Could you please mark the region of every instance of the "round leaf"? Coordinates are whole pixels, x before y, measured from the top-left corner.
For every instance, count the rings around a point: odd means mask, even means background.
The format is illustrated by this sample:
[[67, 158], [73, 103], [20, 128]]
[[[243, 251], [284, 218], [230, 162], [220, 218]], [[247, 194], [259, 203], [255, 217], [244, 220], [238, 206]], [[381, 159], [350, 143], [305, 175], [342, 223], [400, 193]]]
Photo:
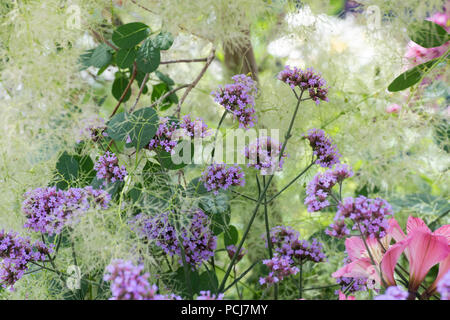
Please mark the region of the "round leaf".
[[151, 39], [147, 39], [142, 45], [139, 49], [137, 53], [137, 57], [136, 61], [139, 71], [146, 73], [150, 73], [156, 70], [160, 63], [160, 50], [153, 45]]
[[[124, 74], [117, 72], [112, 87], [112, 95], [113, 95], [115, 99], [119, 101], [128, 84], [129, 80], [128, 79]], [[130, 88], [125, 95], [123, 101], [124, 102], [128, 101], [131, 95], [131, 88]]]
[[120, 49], [116, 54], [116, 62], [117, 66], [123, 69], [131, 67], [136, 57], [136, 52], [135, 48], [132, 48], [128, 49]]
[[150, 32], [150, 28], [146, 25], [142, 23], [138, 22], [130, 23], [121, 26], [116, 29], [113, 33], [112, 37], [112, 41], [120, 48], [124, 49], [128, 49], [133, 47], [137, 45], [143, 40], [149, 36]]
[[155, 37], [153, 41], [155, 46], [156, 47], [161, 50], [168, 50], [172, 45], [174, 41], [172, 34], [169, 32], [161, 32]]

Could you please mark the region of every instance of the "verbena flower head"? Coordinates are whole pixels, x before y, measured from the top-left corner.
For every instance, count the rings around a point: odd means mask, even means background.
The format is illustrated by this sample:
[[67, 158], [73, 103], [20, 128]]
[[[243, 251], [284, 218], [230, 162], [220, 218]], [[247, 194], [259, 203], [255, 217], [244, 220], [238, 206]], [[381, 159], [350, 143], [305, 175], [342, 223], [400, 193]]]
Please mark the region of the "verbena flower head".
[[348, 218], [354, 223], [353, 230], [359, 230], [360, 227], [363, 236], [380, 239], [386, 236], [386, 233], [389, 226], [388, 222], [388, 218], [393, 215], [392, 207], [388, 202], [380, 198], [370, 199], [363, 196], [360, 196], [355, 199], [350, 197], [343, 200], [338, 206], [337, 219], [343, 219]]
[[270, 286], [275, 283], [282, 281], [286, 277], [297, 274], [299, 272], [299, 268], [292, 265], [290, 259], [287, 257], [279, 256], [275, 255], [272, 259], [263, 260], [263, 264], [265, 264], [270, 270], [269, 274], [265, 277], [261, 277], [259, 281], [260, 285]]
[[212, 164], [206, 168], [206, 169], [202, 174], [201, 178], [204, 183], [205, 188], [209, 191], [213, 191], [216, 195], [220, 189], [225, 190], [232, 186], [244, 186], [245, 184], [244, 173], [240, 167], [236, 165], [232, 166], [227, 166], [224, 164]]
[[233, 114], [234, 118], [239, 122], [239, 127], [247, 129], [254, 126], [257, 120], [254, 107], [255, 105], [255, 97], [257, 93], [257, 89], [256, 84], [251, 77], [242, 74], [231, 77], [234, 83], [225, 85], [225, 86], [219, 88], [211, 93], [214, 97], [215, 101], [224, 107]]
[[157, 294], [158, 288], [156, 285], [150, 285], [148, 281], [149, 273], [143, 273], [144, 267], [143, 265], [136, 266], [130, 261], [126, 261], [119, 259], [114, 261], [106, 267], [106, 272], [104, 276], [104, 281], [111, 281], [111, 286], [112, 298], [109, 300], [180, 300], [181, 298], [172, 294], [170, 295], [165, 295]]
[[24, 226], [38, 232], [53, 234], [59, 234], [64, 226], [69, 223], [73, 223], [78, 215], [85, 212], [93, 205], [98, 205], [102, 208], [107, 208], [111, 196], [103, 190], [96, 190], [89, 186], [85, 188], [71, 188], [65, 191], [56, 189], [56, 187], [40, 188], [35, 189], [24, 194], [25, 199], [22, 205], [22, 209], [27, 219], [27, 221]]
[[[198, 268], [202, 263], [212, 257], [217, 244], [217, 237], [213, 235], [210, 229], [210, 222], [208, 217], [202, 210], [198, 209], [187, 214], [190, 221], [188, 225], [181, 228], [180, 233], [185, 254], [186, 261], [194, 269]], [[153, 217], [149, 217], [142, 214], [138, 215], [132, 223], [136, 226], [138, 234], [154, 241], [156, 245], [160, 247], [168, 256], [178, 255], [180, 258], [179, 262], [182, 264], [181, 255], [181, 248], [175, 227], [169, 221], [169, 211]]]
[[183, 118], [182, 122], [180, 124], [180, 128], [184, 129], [186, 134], [190, 137], [193, 138], [204, 138], [210, 135], [211, 135], [211, 133], [208, 127], [204, 121], [200, 118], [198, 118], [195, 120], [191, 120], [191, 119], [190, 115], [185, 115]]
[[341, 277], [337, 277], [336, 280], [337, 284], [341, 285], [341, 290], [337, 290], [336, 289], [335, 294], [339, 294], [339, 291], [347, 292], [348, 294], [353, 293], [359, 291], [366, 291], [367, 289], [367, 278], [363, 278]]
[[313, 150], [313, 154], [317, 157], [315, 163], [323, 167], [331, 168], [335, 164], [340, 163], [340, 158], [341, 156], [338, 151], [336, 146], [333, 142], [330, 137], [327, 136], [323, 130], [317, 129], [314, 128], [308, 131], [305, 137], [309, 140], [310, 145]]
[[324, 208], [330, 205], [328, 198], [330, 196], [332, 188], [337, 184], [342, 182], [345, 179], [354, 175], [350, 167], [344, 164], [341, 165], [337, 165], [334, 169], [330, 169], [322, 173], [317, 173], [314, 177], [309, 183], [306, 189], [306, 197], [304, 202], [308, 207], [308, 212], [314, 212], [319, 211]]
[[47, 247], [43, 242], [39, 241], [32, 244], [29, 238], [22, 237], [13, 232], [6, 232], [0, 229], [0, 285], [5, 288], [10, 286], [13, 287], [16, 282], [23, 276], [28, 267], [28, 262], [37, 262], [45, 260], [48, 254], [53, 252], [52, 245]]
[[179, 123], [174, 119], [167, 117], [160, 117], [159, 121], [159, 125], [155, 135], [150, 141], [148, 147], [149, 150], [163, 150], [170, 153], [175, 148], [178, 143], [179, 138], [176, 134], [179, 127]]
[[[290, 227], [280, 226], [273, 227], [270, 232], [270, 239], [275, 252], [281, 256], [288, 258], [292, 264], [302, 264], [307, 261], [318, 262], [326, 261], [326, 257], [323, 251], [323, 245], [316, 240], [318, 239], [313, 239], [310, 241], [299, 239], [300, 233]], [[266, 247], [268, 246], [266, 238]]]
[[115, 154], [108, 151], [102, 156], [101, 156], [95, 164], [94, 169], [97, 173], [96, 175], [98, 179], [104, 179], [107, 183], [118, 181], [123, 181], [127, 173], [126, 169], [122, 164], [121, 168], [118, 163], [118, 160]]
[[375, 297], [375, 300], [407, 300], [409, 293], [398, 286], [390, 286], [392, 287], [388, 287], [384, 294]]
[[450, 272], [449, 270], [439, 282], [437, 285], [436, 289], [439, 293], [441, 297], [441, 300], [450, 300]]
[[289, 85], [293, 89], [298, 87], [303, 91], [307, 91], [311, 99], [317, 104], [319, 104], [321, 99], [323, 101], [328, 101], [328, 89], [326, 86], [326, 82], [319, 73], [315, 72], [313, 68], [309, 68], [305, 70], [296, 67], [292, 68], [289, 66], [285, 66], [285, 69], [281, 71], [278, 75], [278, 79], [284, 82]]
[[198, 296], [196, 300], [223, 300], [224, 296], [224, 294], [217, 294], [219, 295], [213, 294], [208, 290], [209, 291], [200, 291], [200, 295]]
[[[229, 258], [232, 259], [236, 252], [237, 248], [235, 245], [228, 245], [226, 248]], [[240, 261], [245, 255], [248, 251], [242, 247], [236, 259], [236, 263]]]
[[[107, 127], [103, 118], [92, 118], [86, 120], [87, 124], [85, 126], [80, 132], [80, 139], [88, 139], [94, 142], [100, 141], [99, 140], [104, 137], [107, 137], [108, 135], [106, 131]], [[80, 143], [81, 140], [76, 141]]]
[[245, 147], [244, 152], [245, 157], [249, 160], [248, 167], [252, 167], [261, 171], [262, 174], [273, 174], [275, 170], [281, 170], [284, 160], [287, 155], [283, 154], [280, 160], [280, 153], [282, 148], [282, 144], [268, 136], [258, 138], [253, 142], [249, 144], [249, 146]]

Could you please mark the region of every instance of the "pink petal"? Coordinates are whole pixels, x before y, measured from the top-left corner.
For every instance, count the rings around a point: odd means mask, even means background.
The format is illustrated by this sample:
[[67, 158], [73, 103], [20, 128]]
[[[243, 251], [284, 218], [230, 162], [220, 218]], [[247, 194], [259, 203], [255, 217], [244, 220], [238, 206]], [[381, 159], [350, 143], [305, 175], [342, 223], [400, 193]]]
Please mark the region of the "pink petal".
[[387, 250], [382, 259], [381, 264], [381, 269], [382, 275], [384, 280], [383, 285], [390, 286], [395, 286], [396, 284], [394, 277], [394, 270], [400, 256], [410, 241], [409, 237], [393, 245]]
[[408, 235], [414, 230], [417, 229], [424, 229], [430, 233], [432, 232], [424, 222], [423, 220], [417, 217], [408, 216], [407, 225], [406, 227]]
[[348, 277], [363, 278], [361, 277], [367, 278], [372, 275], [373, 271], [372, 273], [371, 267], [373, 268], [372, 264], [368, 258], [363, 258], [354, 261], [346, 265], [338, 270], [331, 275], [335, 278], [340, 277]]
[[439, 271], [437, 276], [434, 282], [433, 283], [426, 291], [428, 295], [429, 296], [433, 295], [436, 289], [436, 287], [439, 282], [442, 278], [450, 269], [450, 253], [444, 260], [439, 263]]
[[449, 245], [450, 245], [450, 225], [445, 225], [439, 228], [440, 229], [435, 230], [433, 234], [438, 235], [440, 235], [446, 237], [447, 240]]
[[406, 236], [396, 220], [393, 218], [388, 220], [389, 225], [387, 233], [393, 238], [394, 238], [396, 242], [399, 242], [405, 239], [407, 237]]
[[351, 261], [354, 261], [361, 258], [363, 253], [367, 251], [366, 250], [363, 242], [361, 238], [356, 236], [353, 236], [346, 239], [345, 244], [346, 250], [349, 257]]
[[411, 256], [410, 263], [410, 278], [409, 289], [414, 292], [416, 291], [428, 272], [432, 266], [445, 259], [450, 252], [450, 249], [447, 240], [444, 236], [434, 235], [423, 228], [417, 228], [407, 235], [410, 240], [408, 247]]

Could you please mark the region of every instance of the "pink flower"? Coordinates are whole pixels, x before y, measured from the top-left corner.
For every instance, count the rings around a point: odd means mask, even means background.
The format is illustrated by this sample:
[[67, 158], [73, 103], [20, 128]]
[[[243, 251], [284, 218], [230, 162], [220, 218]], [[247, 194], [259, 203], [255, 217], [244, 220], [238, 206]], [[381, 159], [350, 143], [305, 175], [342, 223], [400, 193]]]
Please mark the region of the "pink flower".
[[401, 111], [401, 106], [397, 104], [391, 104], [386, 107], [386, 112], [389, 113], [399, 113], [400, 109]]
[[355, 300], [357, 299], [353, 296], [349, 296], [347, 297], [343, 292], [339, 290], [339, 300]]
[[381, 269], [385, 283], [389, 286], [395, 286], [396, 284], [394, 277], [394, 270], [401, 254], [404, 252], [409, 262], [409, 291], [416, 292], [428, 272], [435, 264], [440, 263], [439, 273], [438, 277], [430, 288], [434, 292], [437, 281], [448, 271], [450, 265], [449, 261], [450, 247], [450, 225], [446, 225], [433, 232], [425, 224], [421, 218], [409, 217], [407, 223], [407, 236], [397, 230], [393, 238], [398, 242], [391, 246], [384, 255], [381, 262]]
[[334, 278], [344, 277], [359, 278], [368, 278], [367, 285], [370, 288], [381, 285], [379, 265], [383, 258], [385, 250], [389, 247], [391, 240], [402, 234], [403, 232], [395, 219], [389, 219], [388, 226], [387, 235], [379, 240], [378, 242], [376, 238], [367, 238], [366, 242], [375, 263], [374, 265], [366, 248], [362, 239], [358, 236], [354, 236], [346, 239], [345, 243], [346, 249], [350, 262], [332, 274]]

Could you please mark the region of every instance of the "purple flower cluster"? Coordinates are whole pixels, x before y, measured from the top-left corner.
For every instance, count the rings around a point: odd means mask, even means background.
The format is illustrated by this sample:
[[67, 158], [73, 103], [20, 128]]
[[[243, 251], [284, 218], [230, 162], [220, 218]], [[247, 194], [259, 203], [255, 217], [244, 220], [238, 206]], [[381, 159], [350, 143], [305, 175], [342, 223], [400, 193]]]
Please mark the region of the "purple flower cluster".
[[[338, 277], [337, 279], [336, 277], [336, 282], [341, 286], [341, 290], [342, 292], [346, 292], [349, 294], [359, 291], [366, 291], [367, 289], [367, 278], [362, 278], [342, 277]], [[338, 289], [335, 293], [336, 294], [340, 293]]]
[[306, 189], [306, 197], [304, 202], [308, 207], [308, 212], [314, 212], [319, 211], [324, 208], [330, 205], [330, 203], [328, 200], [328, 196], [330, 196], [332, 188], [337, 184], [341, 183], [345, 179], [353, 176], [353, 172], [349, 166], [344, 164], [338, 164], [334, 169], [330, 169], [322, 173], [317, 173], [314, 177], [309, 183]]
[[302, 91], [308, 91], [310, 97], [316, 104], [320, 104], [320, 100], [327, 101], [328, 88], [326, 86], [326, 81], [322, 78], [320, 74], [315, 72], [313, 68], [309, 68], [305, 70], [301, 70], [300, 68], [285, 66], [285, 69], [281, 71], [278, 75], [278, 79], [286, 83], [293, 89], [298, 86]]
[[[307, 261], [318, 262], [326, 261], [326, 257], [323, 251], [323, 245], [316, 240], [318, 239], [312, 239], [311, 242], [299, 239], [300, 233], [290, 227], [280, 226], [273, 227], [270, 232], [270, 240], [276, 253], [283, 257], [287, 257], [292, 264], [302, 264]], [[266, 248], [268, 246], [266, 238]]]
[[182, 122], [180, 124], [180, 128], [185, 130], [185, 132], [189, 137], [196, 138], [204, 138], [210, 135], [211, 133], [208, 127], [204, 121], [200, 118], [198, 118], [195, 120], [191, 120], [191, 119], [190, 115], [185, 115], [183, 118]]
[[47, 247], [43, 242], [39, 241], [32, 244], [29, 238], [24, 238], [13, 232], [5, 232], [4, 230], [0, 230], [0, 257], [2, 260], [0, 263], [0, 285], [5, 288], [9, 286], [13, 286], [24, 274], [28, 267], [28, 262], [37, 262], [45, 260], [47, 255], [53, 252], [52, 246]]
[[410, 294], [401, 288], [402, 287], [396, 286], [391, 286], [389, 287], [388, 287], [383, 295], [376, 296], [374, 300], [407, 300], [409, 295]]
[[[191, 265], [194, 269], [198, 267], [205, 261], [212, 257], [217, 244], [217, 237], [212, 234], [209, 227], [210, 223], [208, 216], [198, 208], [197, 210], [189, 213], [190, 222], [188, 226], [181, 227], [180, 233], [187, 263]], [[142, 214], [138, 215], [132, 223], [136, 225], [138, 233], [146, 237], [150, 240], [154, 240], [156, 245], [162, 249], [167, 254], [171, 256], [176, 255], [181, 256], [181, 250], [176, 230], [174, 226], [169, 221], [169, 213], [165, 212], [154, 217], [149, 217]], [[183, 263], [180, 257], [180, 263]]]
[[[82, 138], [87, 138], [93, 141], [94, 142], [96, 142], [103, 137], [107, 137], [108, 135], [106, 132], [107, 126], [106, 128], [105, 122], [103, 118], [94, 118], [86, 120], [87, 124], [81, 131], [80, 134]], [[76, 141], [80, 143], [80, 140]]]
[[281, 170], [284, 160], [287, 155], [283, 154], [280, 160], [280, 153], [283, 146], [277, 141], [268, 136], [258, 138], [248, 146], [245, 148], [244, 153], [245, 157], [250, 160], [247, 166], [260, 170], [263, 175], [269, 174], [273, 174], [275, 170]]
[[317, 157], [315, 163], [323, 167], [331, 168], [335, 164], [340, 163], [340, 158], [341, 156], [338, 151], [336, 146], [333, 142], [330, 137], [327, 136], [323, 130], [313, 128], [309, 130], [305, 136], [309, 141], [310, 145], [313, 150], [313, 154]]
[[123, 165], [119, 167], [117, 158], [115, 154], [108, 151], [102, 156], [101, 156], [95, 164], [94, 169], [97, 173], [96, 175], [98, 179], [103, 179], [107, 182], [123, 181], [127, 173], [126, 169]]
[[201, 178], [204, 183], [205, 188], [209, 191], [213, 191], [215, 195], [218, 194], [219, 189], [227, 190], [231, 186], [244, 186], [245, 184], [244, 174], [241, 168], [236, 165], [227, 167], [225, 164], [212, 164], [206, 168], [206, 169], [202, 174]]
[[131, 261], [116, 260], [106, 267], [106, 273], [104, 276], [104, 281], [111, 281], [111, 286], [112, 298], [109, 300], [180, 300], [181, 298], [172, 294], [170, 295], [165, 295], [157, 294], [158, 288], [156, 285], [150, 285], [148, 281], [149, 275], [148, 273], [143, 273], [144, 265], [135, 266]]
[[82, 213], [87, 211], [91, 207], [91, 203], [98, 205], [102, 208], [107, 208], [110, 199], [110, 195], [106, 191], [93, 189], [89, 186], [84, 188], [71, 188], [65, 191], [56, 189], [56, 187], [40, 188], [35, 189], [24, 194], [25, 199], [22, 205], [22, 210], [27, 218], [27, 221], [24, 226], [38, 232], [53, 234], [59, 234], [66, 223], [74, 222], [75, 217]]
[[388, 217], [393, 215], [392, 206], [382, 198], [370, 199], [363, 196], [360, 196], [355, 199], [350, 197], [346, 198], [338, 204], [338, 210], [335, 219], [335, 223], [342, 221], [346, 218], [349, 218], [354, 224], [352, 230], [360, 230], [364, 236], [381, 239], [385, 236], [388, 228]]
[[299, 267], [292, 266], [291, 261], [288, 257], [279, 256], [275, 255], [272, 259], [263, 260], [263, 264], [264, 264], [268, 267], [270, 271], [268, 275], [259, 279], [259, 284], [269, 286], [273, 284], [282, 281], [286, 277], [297, 274], [299, 271]]
[[200, 291], [200, 295], [195, 299], [198, 300], [223, 300], [224, 296], [224, 294], [217, 294], [219, 295], [213, 294], [208, 290], [209, 291]]
[[444, 276], [438, 283], [436, 288], [439, 293], [441, 297], [441, 300], [450, 300], [450, 271], [448, 271]]
[[[230, 259], [232, 259], [236, 252], [237, 248], [235, 245], [230, 245], [226, 247], [227, 252]], [[242, 248], [241, 249], [236, 259], [236, 263], [240, 261], [245, 255], [248, 251], [246, 249]]]
[[168, 117], [160, 117], [159, 121], [159, 125], [155, 135], [150, 141], [148, 146], [149, 150], [161, 149], [167, 152], [171, 152], [175, 147], [178, 143], [178, 138], [176, 138], [176, 132], [179, 127], [179, 123], [173, 119], [171, 119]]
[[255, 115], [255, 98], [257, 91], [256, 83], [249, 77], [243, 74], [232, 76], [234, 83], [225, 85], [224, 87], [219, 87], [218, 90], [211, 93], [215, 97], [215, 101], [224, 107], [233, 114], [234, 118], [238, 120], [240, 128], [243, 128], [247, 129], [254, 126], [257, 119]]

